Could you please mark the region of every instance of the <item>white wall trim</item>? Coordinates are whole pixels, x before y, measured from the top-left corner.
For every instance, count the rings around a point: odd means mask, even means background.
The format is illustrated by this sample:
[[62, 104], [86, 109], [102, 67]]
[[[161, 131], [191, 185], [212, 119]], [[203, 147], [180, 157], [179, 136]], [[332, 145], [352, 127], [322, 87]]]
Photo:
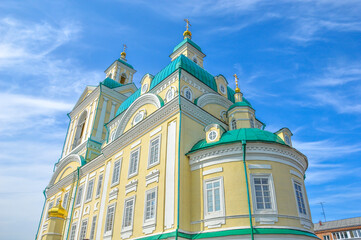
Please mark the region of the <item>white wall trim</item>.
[[204, 176], [215, 173], [221, 172], [223, 171], [223, 167], [217, 167], [219, 168], [215, 168], [203, 171], [203, 176]]
[[248, 167], [250, 169], [272, 169], [271, 165], [267, 164], [249, 164]]

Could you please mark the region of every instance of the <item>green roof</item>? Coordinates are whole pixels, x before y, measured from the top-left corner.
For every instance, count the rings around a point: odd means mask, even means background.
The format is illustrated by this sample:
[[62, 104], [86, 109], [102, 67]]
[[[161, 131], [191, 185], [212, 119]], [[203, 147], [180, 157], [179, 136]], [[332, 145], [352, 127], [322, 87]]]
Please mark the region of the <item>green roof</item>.
[[122, 63], [132, 69], [134, 69], [133, 66], [123, 60], [119, 58], [119, 59], [116, 60]]
[[219, 141], [209, 143], [204, 139], [196, 143], [188, 153], [188, 154], [199, 150], [209, 148], [220, 145], [224, 144], [228, 144], [232, 143], [245, 141], [250, 142], [266, 142], [282, 144], [287, 146], [281, 138], [275, 134], [268, 131], [263, 130], [256, 128], [242, 128], [240, 129], [232, 130], [224, 133], [221, 137]]
[[230, 109], [229, 107], [228, 111], [238, 106], [247, 106], [252, 108], [251, 104], [247, 101], [243, 101], [241, 102], [237, 102], [230, 106]]
[[195, 43], [190, 39], [188, 38], [186, 38], [181, 42], [173, 49], [173, 54], [176, 51], [182, 46], [186, 43], [188, 42], [190, 44], [194, 47], [201, 52], [202, 52], [201, 48]]
[[[214, 76], [185, 56], [181, 54], [163, 69], [155, 75], [151, 82], [149, 90], [153, 89], [156, 86], [178, 69], [182, 69], [186, 71], [195, 77], [216, 92], [217, 92], [217, 85]], [[140, 96], [140, 89], [139, 89], [122, 103], [117, 112], [116, 115], [117, 116], [127, 109], [132, 103], [134, 101]], [[234, 103], [234, 90], [228, 87], [228, 99]], [[250, 103], [243, 97], [243, 101], [248, 103], [250, 106]]]
[[123, 85], [110, 78], [107, 78], [105, 79], [100, 83], [112, 89], [115, 88], [122, 86]]

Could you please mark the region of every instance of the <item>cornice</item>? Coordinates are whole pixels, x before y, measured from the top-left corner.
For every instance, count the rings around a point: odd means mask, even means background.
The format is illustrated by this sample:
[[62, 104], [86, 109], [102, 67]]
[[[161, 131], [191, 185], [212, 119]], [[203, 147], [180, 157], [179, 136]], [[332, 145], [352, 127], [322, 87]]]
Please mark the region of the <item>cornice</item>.
[[69, 114], [69, 115], [72, 120], [75, 115], [76, 115], [83, 109], [92, 102], [96, 100], [100, 93], [100, 88], [99, 86], [91, 92], [82, 102], [75, 106]]
[[169, 56], [171, 58], [173, 58], [174, 55], [176, 55], [181, 52], [187, 48], [189, 48], [191, 51], [199, 53], [199, 56], [200, 54], [203, 59], [206, 55], [202, 52], [200, 51], [190, 44], [190, 43], [187, 42], [184, 44]]
[[224, 97], [218, 94], [214, 93], [208, 93], [203, 95], [198, 98], [197, 105], [202, 108], [206, 105], [209, 104], [217, 104], [222, 106], [226, 108], [226, 109], [230, 109], [229, 108], [233, 103]]

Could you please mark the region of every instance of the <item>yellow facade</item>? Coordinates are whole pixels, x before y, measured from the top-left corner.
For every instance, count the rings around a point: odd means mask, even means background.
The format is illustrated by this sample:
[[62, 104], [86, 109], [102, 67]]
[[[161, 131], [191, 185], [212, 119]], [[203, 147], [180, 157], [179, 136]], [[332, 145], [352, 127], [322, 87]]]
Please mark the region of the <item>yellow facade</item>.
[[[191, 34], [187, 34], [183, 42], [176, 47], [170, 56], [172, 62], [156, 75], [147, 74], [142, 78], [139, 90], [132, 81], [135, 70], [126, 62], [125, 53], [105, 71], [107, 78], [97, 87], [87, 87], [69, 116], [70, 123], [61, 158], [56, 164], [53, 176], [45, 191], [46, 199], [36, 239], [197, 239], [201, 238], [227, 239], [232, 235], [236, 239], [315, 239], [303, 177], [307, 168], [307, 158], [291, 146], [290, 138], [292, 134], [286, 127], [275, 134], [262, 130], [255, 117], [255, 111], [246, 99], [238, 98], [223, 75], [214, 77], [203, 69], [204, 53], [191, 39]], [[47, 216], [50, 209], [61, 201], [68, 214], [63, 223]], [[60, 232], [61, 238], [46, 238], [53, 231]]]

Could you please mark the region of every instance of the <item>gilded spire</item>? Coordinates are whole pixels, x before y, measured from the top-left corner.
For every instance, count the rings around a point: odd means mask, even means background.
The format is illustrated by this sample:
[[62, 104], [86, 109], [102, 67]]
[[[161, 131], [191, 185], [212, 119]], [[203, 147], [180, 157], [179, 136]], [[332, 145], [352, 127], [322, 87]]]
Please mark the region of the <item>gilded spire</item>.
[[232, 75], [236, 78], [235, 79], [236, 87], [235, 92], [238, 93], [240, 92], [240, 90], [238, 86], [238, 78], [237, 74]]
[[191, 23], [190, 25], [189, 19], [184, 19], [184, 20], [186, 23], [186, 31], [183, 33], [184, 39], [187, 38], [191, 39], [192, 35], [190, 31], [189, 30], [189, 26], [191, 26]]
[[127, 49], [127, 45], [123, 44], [123, 52], [121, 52], [121, 58], [125, 60], [126, 56], [126, 54], [125, 50]]

